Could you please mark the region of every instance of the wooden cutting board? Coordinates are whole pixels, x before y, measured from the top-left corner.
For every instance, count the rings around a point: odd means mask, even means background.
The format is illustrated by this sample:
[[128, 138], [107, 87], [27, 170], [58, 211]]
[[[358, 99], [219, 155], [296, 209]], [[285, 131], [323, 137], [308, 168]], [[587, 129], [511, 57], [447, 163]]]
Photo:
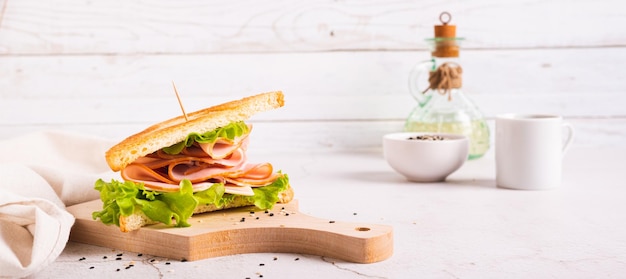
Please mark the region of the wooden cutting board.
[[100, 199], [68, 207], [67, 210], [77, 218], [70, 234], [70, 240], [78, 242], [133, 252], [149, 254], [174, 259], [194, 261], [207, 258], [246, 253], [297, 253], [323, 256], [358, 263], [371, 263], [381, 261], [391, 257], [393, 250], [392, 226], [346, 222], [316, 218], [298, 212], [298, 204], [296, 200], [286, 204], [278, 204], [267, 213], [252, 206], [195, 215], [189, 220], [191, 227], [183, 228], [168, 227], [162, 224], [151, 225], [132, 232], [122, 233], [116, 225], [108, 226], [91, 218], [92, 212], [101, 210], [102, 204]]

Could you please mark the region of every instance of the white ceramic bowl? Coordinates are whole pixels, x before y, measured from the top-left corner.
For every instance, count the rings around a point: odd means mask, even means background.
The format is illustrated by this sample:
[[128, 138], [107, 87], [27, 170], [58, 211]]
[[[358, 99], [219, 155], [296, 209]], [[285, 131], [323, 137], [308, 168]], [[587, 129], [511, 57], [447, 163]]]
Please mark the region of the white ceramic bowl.
[[[469, 141], [467, 137], [462, 135], [435, 133], [426, 133], [407, 132], [403, 133], [394, 133], [388, 134], [383, 137], [383, 150], [384, 156], [389, 165], [396, 171], [406, 177], [409, 181], [420, 182], [433, 182], [444, 181], [446, 177], [460, 168], [468, 158], [469, 146]], [[442, 136], [444, 140], [424, 140], [408, 139], [421, 135], [435, 135]]]

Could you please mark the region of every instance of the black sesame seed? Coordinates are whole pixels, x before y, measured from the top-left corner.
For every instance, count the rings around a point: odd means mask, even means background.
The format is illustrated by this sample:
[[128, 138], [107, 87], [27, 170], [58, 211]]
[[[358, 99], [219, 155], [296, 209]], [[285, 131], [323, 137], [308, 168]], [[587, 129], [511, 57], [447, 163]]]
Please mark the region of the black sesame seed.
[[245, 217], [242, 217], [240, 221], [241, 222], [245, 222]]
[[328, 222], [330, 223], [334, 223], [336, 222], [332, 220], [330, 221]]
[[103, 256], [103, 259], [107, 259], [108, 257], [107, 256]]
[[88, 269], [94, 269], [96, 267], [92, 266]]
[[123, 256], [123, 253], [119, 253], [118, 255], [117, 253], [117, 257], [119, 257]]
[[115, 270], [118, 272], [121, 270], [119, 268]]
[[286, 213], [285, 216], [289, 216], [289, 213]]
[[254, 218], [257, 220], [259, 220], [259, 217]]
[[150, 261], [152, 264], [155, 260], [156, 259], [150, 259]]
[[269, 216], [274, 216], [274, 213], [270, 213]]
[[86, 260], [86, 258], [84, 257], [82, 257], [78, 260], [81, 261]]
[[168, 265], [172, 264], [169, 262], [164, 263], [167, 265]]
[[143, 254], [141, 253], [136, 256], [140, 257], [144, 255]]
[[275, 261], [279, 258], [276, 257], [274, 257], [273, 260]]
[[265, 213], [269, 213], [269, 211], [267, 210], [265, 210]]
[[187, 259], [184, 258], [180, 261], [183, 262], [187, 262]]
[[299, 258], [296, 258], [293, 260], [298, 261], [299, 261]]
[[263, 278], [263, 275], [261, 274], [258, 276], [261, 278]]
[[118, 261], [123, 259], [120, 257], [118, 257], [114, 260], [118, 260]]
[[264, 266], [265, 264], [264, 263], [260, 263], [259, 266]]
[[250, 211], [250, 214], [255, 214], [255, 212], [254, 211]]
[[357, 213], [353, 213], [353, 215], [357, 215]]
[[133, 266], [128, 266], [126, 267], [125, 268], [125, 269], [129, 269]]
[[283, 206], [281, 210], [285, 210], [285, 206], [284, 208]]

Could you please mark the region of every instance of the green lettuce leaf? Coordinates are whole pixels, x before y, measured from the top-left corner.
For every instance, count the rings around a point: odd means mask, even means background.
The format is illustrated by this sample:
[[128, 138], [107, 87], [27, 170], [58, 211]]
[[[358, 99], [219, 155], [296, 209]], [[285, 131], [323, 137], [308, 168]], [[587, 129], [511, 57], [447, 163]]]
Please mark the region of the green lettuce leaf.
[[283, 191], [286, 190], [289, 185], [288, 175], [284, 174], [277, 179], [271, 184], [267, 186], [253, 188], [254, 196], [245, 196], [249, 201], [253, 202], [255, 206], [261, 209], [270, 209], [277, 203], [279, 199], [278, 194]]
[[[114, 224], [119, 226], [119, 217], [132, 215], [137, 210], [141, 211], [152, 220], [161, 222], [171, 226], [172, 219], [176, 220], [176, 226], [181, 227], [189, 226], [187, 219], [192, 215], [194, 210], [198, 204], [198, 199], [194, 197], [193, 188], [192, 184], [187, 180], [181, 181], [179, 192], [162, 192], [146, 190], [142, 183], [135, 183], [131, 181], [121, 182], [113, 179], [109, 184], [101, 179], [95, 182], [95, 189], [100, 191], [100, 196], [103, 203], [103, 210], [91, 213], [94, 220], [99, 218], [104, 224]], [[224, 194], [216, 191], [216, 187], [212, 187], [200, 193], [205, 196], [220, 196]]]
[[270, 209], [278, 200], [278, 194], [282, 191], [286, 190], [289, 184], [287, 175], [283, 175], [268, 186], [253, 188], [254, 196], [239, 196], [225, 193], [225, 186], [221, 183], [216, 183], [206, 190], [194, 193], [192, 185], [188, 180], [181, 181], [179, 192], [162, 192], [146, 190], [142, 183], [135, 183], [131, 181], [121, 182], [114, 179], [107, 183], [101, 179], [96, 182], [94, 188], [100, 192], [100, 197], [103, 202], [103, 210], [91, 213], [94, 220], [98, 219], [105, 224], [113, 224], [119, 226], [119, 216], [128, 216], [137, 211], [141, 211], [151, 219], [171, 226], [174, 219], [176, 227], [189, 227], [188, 219], [192, 216], [194, 210], [199, 204], [214, 205], [221, 207], [231, 202], [237, 197], [244, 199], [253, 203], [260, 209]]
[[95, 189], [100, 192], [100, 197], [103, 202], [103, 211], [91, 213], [94, 219], [99, 218], [106, 224], [115, 224], [119, 226], [119, 216], [123, 213], [126, 217], [134, 212], [134, 204], [132, 201], [138, 194], [140, 189], [142, 189], [143, 185], [136, 186], [135, 183], [129, 181], [125, 182], [112, 181], [112, 183], [107, 183], [100, 179], [95, 184]]
[[194, 195], [197, 199], [199, 204], [209, 205], [214, 203], [218, 207], [223, 206], [225, 199], [223, 198], [225, 191], [225, 186], [221, 183], [215, 183], [209, 189], [204, 191], [198, 192]]
[[193, 146], [194, 142], [203, 143], [211, 143], [216, 141], [217, 139], [222, 138], [226, 139], [233, 140], [237, 137], [244, 135], [249, 132], [248, 126], [242, 121], [237, 122], [233, 122], [223, 127], [218, 128], [212, 131], [207, 132], [202, 134], [196, 133], [190, 133], [185, 140], [168, 147], [162, 148], [163, 151], [168, 154], [173, 155], [179, 154], [186, 147]]
[[198, 204], [198, 200], [194, 196], [192, 183], [188, 180], [184, 179], [180, 184], [180, 192], [171, 192], [163, 193], [160, 200], [164, 202], [167, 206], [168, 204], [170, 210], [175, 213], [174, 217], [176, 221], [176, 226], [181, 227], [187, 227], [191, 225], [187, 223], [187, 219], [192, 216], [194, 210]]

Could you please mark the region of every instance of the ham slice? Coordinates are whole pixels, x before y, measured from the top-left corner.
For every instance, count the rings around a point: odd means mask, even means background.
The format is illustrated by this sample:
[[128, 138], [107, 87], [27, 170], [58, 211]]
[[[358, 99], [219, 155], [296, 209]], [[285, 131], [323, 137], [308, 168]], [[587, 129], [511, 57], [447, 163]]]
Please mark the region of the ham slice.
[[168, 170], [169, 178], [174, 181], [180, 181], [184, 179], [188, 179], [192, 182], [204, 181], [226, 173], [238, 171], [242, 165], [246, 162], [246, 157], [244, 151], [238, 148], [229, 159], [215, 160], [221, 162], [218, 164], [210, 164], [197, 165], [200, 163], [207, 162], [205, 161], [197, 161], [190, 158], [184, 161], [178, 161], [171, 162], [168, 166]]
[[225, 178], [225, 180], [229, 183], [241, 186], [260, 187], [266, 186], [272, 184], [276, 179], [280, 177], [280, 174], [276, 173], [272, 173], [271, 175], [264, 179], [252, 179], [243, 177], [231, 178]]
[[176, 184], [176, 182], [171, 180], [167, 178], [163, 175], [157, 172], [143, 164], [134, 163], [127, 166], [127, 167], [122, 170], [121, 175], [124, 180], [129, 180], [137, 182], [140, 181], [146, 181], [144, 180], [151, 181], [160, 182], [172, 184]]
[[199, 143], [199, 147], [207, 154], [212, 158], [217, 159], [221, 159], [226, 157], [239, 148], [247, 149], [248, 141], [248, 134], [237, 138], [233, 142], [227, 139], [219, 138], [215, 142], [211, 143]]
[[245, 153], [248, 143], [248, 134], [233, 140], [219, 138], [214, 144], [203, 143], [184, 148], [180, 154], [172, 155], [159, 151], [137, 160], [122, 170], [121, 174], [124, 179], [144, 184], [145, 189], [166, 192], [174, 192], [180, 190], [179, 182], [186, 179], [192, 183], [194, 192], [206, 190], [214, 183], [224, 183], [226, 193], [248, 196], [255, 195], [251, 187], [260, 187], [269, 185], [281, 175], [273, 172], [273, 166], [269, 163], [252, 164], [248, 163]]

